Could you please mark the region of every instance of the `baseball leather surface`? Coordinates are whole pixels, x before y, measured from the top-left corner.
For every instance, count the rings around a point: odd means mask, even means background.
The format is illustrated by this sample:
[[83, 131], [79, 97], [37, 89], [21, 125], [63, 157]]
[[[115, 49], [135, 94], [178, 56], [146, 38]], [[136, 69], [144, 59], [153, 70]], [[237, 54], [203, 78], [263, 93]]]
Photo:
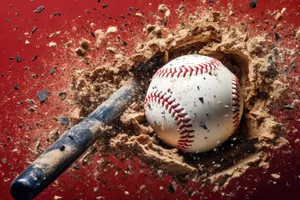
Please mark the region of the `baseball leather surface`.
[[148, 89], [145, 101], [145, 113], [147, 120], [161, 140], [170, 146], [175, 147], [184, 152], [204, 152], [213, 149], [224, 142], [234, 133], [238, 126], [242, 115], [243, 102], [241, 89], [237, 77], [231, 72], [219, 61], [210, 57], [199, 55], [186, 55], [177, 58], [171, 61], [157, 71], [154, 75]]

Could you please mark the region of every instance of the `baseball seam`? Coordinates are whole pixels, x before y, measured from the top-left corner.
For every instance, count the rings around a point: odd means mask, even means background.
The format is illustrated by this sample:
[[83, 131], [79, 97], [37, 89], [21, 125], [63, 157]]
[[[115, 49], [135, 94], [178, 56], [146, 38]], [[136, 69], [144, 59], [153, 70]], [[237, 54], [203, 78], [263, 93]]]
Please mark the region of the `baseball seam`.
[[181, 107], [179, 103], [176, 102], [176, 99], [171, 96], [171, 95], [161, 91], [157, 91], [150, 93], [145, 99], [145, 109], [146, 111], [147, 107], [150, 102], [154, 102], [162, 105], [169, 113], [176, 122], [179, 127], [178, 129], [180, 133], [180, 137], [177, 143], [177, 148], [182, 151], [186, 151], [192, 144], [194, 142], [193, 138], [195, 137], [193, 133], [195, 132], [192, 128], [192, 124], [190, 123], [191, 119], [188, 116], [187, 112], [185, 112], [184, 108]]
[[235, 132], [238, 127], [238, 126], [240, 122], [240, 88], [238, 80], [236, 76], [235, 75], [232, 79], [232, 102], [233, 120], [233, 132]]
[[218, 69], [220, 65], [219, 61], [215, 59], [212, 59], [207, 62], [199, 64], [196, 66], [184, 66], [184, 65], [178, 68], [174, 67], [175, 68], [162, 68], [157, 71], [154, 75], [153, 77], [161, 77], [159, 78], [166, 77], [172, 78], [175, 77], [180, 77], [181, 75], [184, 77], [188, 76], [186, 75], [192, 76], [193, 74], [196, 75], [206, 73], [208, 73], [215, 69]]

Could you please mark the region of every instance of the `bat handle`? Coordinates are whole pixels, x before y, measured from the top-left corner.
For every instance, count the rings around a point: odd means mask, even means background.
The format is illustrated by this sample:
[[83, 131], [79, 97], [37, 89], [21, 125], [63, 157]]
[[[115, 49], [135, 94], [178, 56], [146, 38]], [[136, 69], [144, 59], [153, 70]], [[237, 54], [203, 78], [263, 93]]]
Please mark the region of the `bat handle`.
[[28, 200], [32, 199], [42, 191], [66, 169], [79, 157], [84, 153], [99, 136], [103, 129], [104, 125], [111, 123], [122, 114], [129, 104], [133, 102], [133, 97], [137, 88], [135, 82], [133, 81], [121, 88], [106, 101], [101, 104], [98, 108], [85, 119], [65, 133], [50, 147], [26, 169], [11, 183], [11, 195], [17, 200]]

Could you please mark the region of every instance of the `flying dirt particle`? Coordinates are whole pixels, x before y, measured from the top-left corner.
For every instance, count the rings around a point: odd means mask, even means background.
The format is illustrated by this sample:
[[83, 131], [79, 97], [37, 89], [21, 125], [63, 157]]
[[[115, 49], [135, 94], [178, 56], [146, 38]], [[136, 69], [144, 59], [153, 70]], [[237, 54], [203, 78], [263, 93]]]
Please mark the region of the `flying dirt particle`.
[[275, 179], [279, 179], [280, 178], [280, 174], [273, 173], [272, 172], [271, 177]]
[[35, 55], [32, 59], [32, 61], [35, 61], [37, 59], [38, 55]]
[[80, 47], [79, 47], [75, 49], [75, 53], [79, 56], [83, 56], [81, 57], [85, 56], [86, 51], [82, 48]]
[[115, 33], [118, 31], [117, 27], [113, 26], [112, 26], [108, 27], [108, 28], [106, 32], [106, 34]]
[[204, 103], [204, 101], [203, 97], [201, 97], [198, 99], [202, 102], [200, 103]]
[[102, 7], [104, 9], [108, 7], [108, 4], [103, 4]]
[[42, 103], [47, 99], [48, 99], [48, 96], [50, 92], [47, 90], [42, 90], [37, 93], [37, 97], [41, 104]]
[[61, 151], [64, 151], [65, 150], [65, 146], [63, 145], [59, 147], [60, 152]]
[[257, 4], [257, 0], [251, 0], [253, 1], [249, 2], [249, 6], [252, 8], [256, 8]]
[[15, 89], [13, 90], [19, 90], [19, 87], [16, 83], [13, 88]]
[[175, 191], [176, 193], [176, 191], [178, 187], [177, 183], [174, 181], [173, 180], [169, 186], [169, 193], [173, 194]]
[[199, 124], [199, 126], [206, 130], [207, 130], [207, 128], [204, 122], [201, 121]]
[[280, 37], [278, 33], [276, 32], [275, 31], [274, 36], [275, 41], [277, 41], [277, 43], [280, 39]]
[[69, 118], [65, 117], [66, 116], [61, 116], [59, 119], [59, 121], [61, 125], [65, 125], [68, 126], [70, 122]]
[[49, 47], [53, 47], [57, 46], [57, 43], [56, 43], [52, 41], [48, 44]]
[[82, 41], [81, 39], [80, 44], [81, 48], [82, 48], [87, 51], [88, 50], [89, 50], [91, 46], [91, 42], [88, 40], [84, 38], [82, 38]]
[[22, 62], [22, 60], [20, 56], [18, 56], [20, 55], [16, 56], [16, 60], [18, 63]]
[[80, 169], [80, 165], [76, 163], [76, 164], [73, 165], [73, 167], [75, 170], [79, 170]]
[[65, 100], [66, 98], [66, 91], [62, 90], [64, 91], [60, 91], [58, 94], [58, 96], [62, 99], [60, 100]]
[[41, 13], [45, 8], [45, 6], [41, 5], [43, 6], [40, 6], [34, 10], [34, 13]]
[[36, 25], [32, 30], [32, 34], [36, 32], [37, 28]]

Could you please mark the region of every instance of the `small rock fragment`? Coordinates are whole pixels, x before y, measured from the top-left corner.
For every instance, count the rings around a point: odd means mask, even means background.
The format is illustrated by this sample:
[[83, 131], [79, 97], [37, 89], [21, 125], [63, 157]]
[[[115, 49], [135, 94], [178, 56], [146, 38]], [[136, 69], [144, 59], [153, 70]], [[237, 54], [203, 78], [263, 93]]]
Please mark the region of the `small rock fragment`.
[[45, 8], [45, 6], [41, 5], [43, 6], [40, 6], [34, 10], [34, 13], [41, 13]]
[[282, 14], [281, 13], [277, 13], [275, 16], [275, 18], [278, 22], [279, 21], [282, 19]]
[[77, 170], [81, 169], [80, 168], [80, 165], [76, 163], [76, 164], [73, 165], [73, 168]]
[[32, 35], [35, 31], [36, 33], [37, 28], [36, 25], [32, 30]]
[[61, 125], [65, 125], [68, 126], [70, 122], [69, 118], [65, 117], [66, 116], [61, 116], [59, 119], [59, 121]]
[[57, 46], [57, 43], [56, 43], [52, 41], [48, 44], [49, 47], [53, 47]]
[[42, 90], [37, 93], [37, 97], [41, 104], [42, 103], [47, 99], [48, 99], [48, 96], [50, 92], [47, 90]]
[[169, 10], [167, 6], [164, 4], [160, 4], [158, 8], [158, 12], [162, 12], [161, 13], [168, 11], [166, 10]]
[[20, 56], [18, 54], [16, 57], [16, 61], [18, 62], [22, 62], [22, 60]]
[[61, 99], [64, 100], [66, 99], [66, 91], [62, 90], [64, 91], [60, 91], [58, 94], [58, 97], [59, 95]]
[[83, 38], [80, 42], [80, 46], [85, 50], [89, 50], [91, 46], [91, 42], [88, 40]]
[[281, 178], [280, 177], [280, 174], [273, 173], [271, 174], [272, 178], [277, 179]]
[[204, 103], [204, 101], [203, 97], [200, 97], [199, 99], [201, 103]]
[[275, 31], [274, 36], [275, 41], [279, 41], [280, 39], [280, 37], [278, 33], [276, 32]]
[[100, 29], [99, 29], [95, 31], [96, 39], [96, 46], [98, 47], [102, 45], [103, 44], [104, 44], [106, 36], [104, 32]]
[[113, 26], [112, 26], [108, 27], [108, 28], [106, 32], [106, 34], [115, 33], [118, 31], [117, 27]]
[[206, 130], [207, 128], [204, 122], [202, 120], [199, 124], [199, 126]]
[[172, 181], [169, 187], [169, 192], [172, 194], [177, 190], [178, 186], [176, 182], [174, 181]]
[[32, 59], [32, 61], [35, 61], [37, 59], [38, 55], [35, 55]]
[[297, 30], [295, 35], [297, 40], [300, 40], [300, 29]]
[[79, 56], [83, 56], [81, 57], [85, 56], [86, 51], [82, 48], [80, 47], [79, 47], [75, 49], [75, 53]]
[[257, 2], [257, 0], [251, 0], [253, 1], [249, 2], [249, 6], [252, 8], [256, 8]]
[[15, 89], [13, 90], [19, 90], [19, 87], [16, 83], [13, 88]]

